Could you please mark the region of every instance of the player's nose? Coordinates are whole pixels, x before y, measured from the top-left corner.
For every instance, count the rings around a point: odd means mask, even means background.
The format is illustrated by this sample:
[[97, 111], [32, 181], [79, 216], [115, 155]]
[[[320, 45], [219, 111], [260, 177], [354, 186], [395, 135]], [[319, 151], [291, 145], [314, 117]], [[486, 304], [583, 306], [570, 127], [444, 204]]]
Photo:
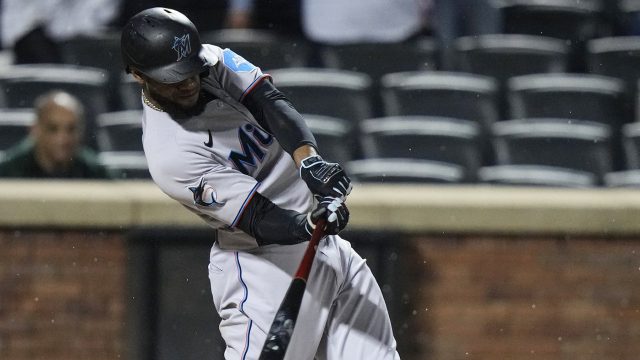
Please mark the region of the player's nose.
[[189, 78], [177, 84], [178, 89], [181, 91], [189, 91], [194, 90], [197, 88], [198, 84], [198, 78], [199, 77], [196, 76]]

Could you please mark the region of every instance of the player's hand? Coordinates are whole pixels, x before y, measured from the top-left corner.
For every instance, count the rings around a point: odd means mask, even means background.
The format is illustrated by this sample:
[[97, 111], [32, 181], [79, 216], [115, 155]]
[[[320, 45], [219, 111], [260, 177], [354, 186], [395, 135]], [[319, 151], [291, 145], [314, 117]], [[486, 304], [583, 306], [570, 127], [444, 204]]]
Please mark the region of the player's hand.
[[351, 191], [352, 187], [351, 181], [343, 169], [339, 164], [326, 162], [318, 155], [313, 155], [302, 160], [300, 170], [300, 176], [305, 182], [313, 194], [320, 197], [330, 196], [344, 200]]
[[307, 216], [306, 230], [311, 236], [316, 224], [320, 218], [326, 219], [325, 227], [324, 231], [325, 235], [335, 235], [345, 228], [349, 219], [349, 212], [344, 202], [340, 198], [328, 197], [321, 197], [316, 207]]

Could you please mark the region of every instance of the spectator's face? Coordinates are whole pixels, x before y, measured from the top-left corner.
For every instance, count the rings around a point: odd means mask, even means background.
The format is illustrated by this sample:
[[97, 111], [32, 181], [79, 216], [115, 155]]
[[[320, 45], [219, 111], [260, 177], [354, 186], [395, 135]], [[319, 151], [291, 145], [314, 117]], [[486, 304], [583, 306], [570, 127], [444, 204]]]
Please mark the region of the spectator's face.
[[71, 163], [74, 154], [79, 147], [81, 135], [80, 120], [75, 112], [65, 107], [54, 104], [48, 104], [43, 110], [33, 130], [33, 133], [36, 145], [40, 153], [48, 157], [50, 161], [61, 166]]

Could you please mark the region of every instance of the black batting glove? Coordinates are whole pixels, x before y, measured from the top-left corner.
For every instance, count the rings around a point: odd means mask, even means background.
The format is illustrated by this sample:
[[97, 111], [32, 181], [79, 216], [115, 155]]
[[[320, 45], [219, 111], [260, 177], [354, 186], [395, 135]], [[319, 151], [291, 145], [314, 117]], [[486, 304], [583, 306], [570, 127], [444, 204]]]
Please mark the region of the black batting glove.
[[316, 206], [307, 216], [307, 221], [305, 227], [308, 234], [311, 235], [314, 229], [316, 224], [320, 218], [326, 219], [324, 234], [327, 235], [335, 235], [345, 228], [349, 219], [349, 212], [344, 202], [340, 198], [328, 197], [321, 197]]
[[300, 172], [300, 176], [314, 195], [317, 197], [324, 197], [328, 196], [345, 200], [346, 196], [351, 192], [352, 186], [351, 181], [341, 166], [336, 163], [329, 163], [325, 161], [318, 155], [314, 155], [306, 158], [301, 162]]

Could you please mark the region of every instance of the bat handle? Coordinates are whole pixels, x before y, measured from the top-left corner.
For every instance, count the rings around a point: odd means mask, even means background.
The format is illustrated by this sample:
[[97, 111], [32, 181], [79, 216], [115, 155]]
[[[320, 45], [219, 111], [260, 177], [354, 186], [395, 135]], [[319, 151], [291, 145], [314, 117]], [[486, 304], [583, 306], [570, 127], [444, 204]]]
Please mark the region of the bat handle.
[[294, 277], [295, 278], [300, 278], [306, 281], [308, 278], [315, 255], [316, 250], [319, 242], [324, 235], [324, 229], [326, 224], [326, 220], [324, 218], [320, 218], [316, 224], [315, 228], [312, 234], [311, 240], [309, 242], [302, 260]]

